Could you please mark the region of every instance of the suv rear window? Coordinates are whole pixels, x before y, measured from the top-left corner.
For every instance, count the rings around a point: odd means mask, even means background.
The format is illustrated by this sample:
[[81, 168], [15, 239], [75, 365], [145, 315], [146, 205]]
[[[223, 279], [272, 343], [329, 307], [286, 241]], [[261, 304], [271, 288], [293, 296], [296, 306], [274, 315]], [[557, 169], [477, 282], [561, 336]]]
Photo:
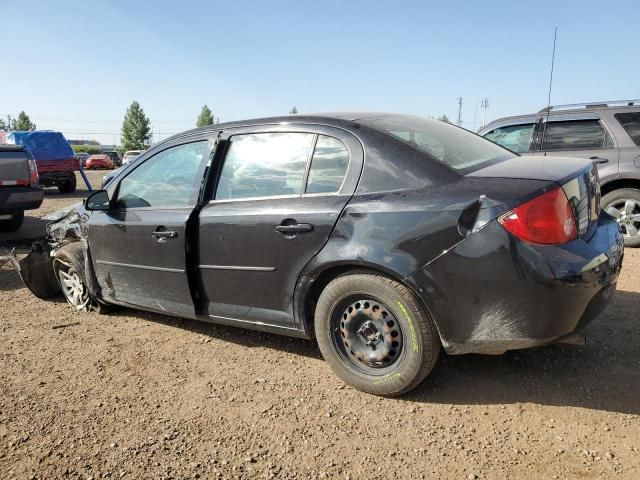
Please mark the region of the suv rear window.
[[637, 146], [640, 146], [640, 112], [629, 112], [627, 113], [619, 113], [614, 115], [614, 116], [625, 130], [630, 137]]
[[463, 129], [438, 120], [415, 116], [405, 115], [383, 115], [385, 116], [362, 118], [358, 122], [389, 134], [412, 146], [460, 173], [468, 173], [500, 161], [515, 157], [515, 154], [490, 141]]
[[539, 147], [540, 150], [544, 150], [546, 140], [546, 150], [550, 151], [557, 150], [585, 150], [611, 148], [611, 141], [598, 120], [579, 120], [575, 121], [552, 121], [547, 124], [545, 133], [546, 138]]

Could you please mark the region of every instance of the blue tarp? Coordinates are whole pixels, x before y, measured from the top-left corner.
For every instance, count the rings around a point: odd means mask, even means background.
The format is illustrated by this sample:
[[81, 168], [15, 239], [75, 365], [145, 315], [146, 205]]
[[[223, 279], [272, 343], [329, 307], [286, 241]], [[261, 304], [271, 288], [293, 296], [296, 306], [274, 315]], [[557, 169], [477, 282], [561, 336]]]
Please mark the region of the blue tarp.
[[7, 143], [21, 145], [25, 146], [37, 161], [46, 160], [56, 160], [72, 158], [74, 156], [74, 152], [62, 133], [51, 131], [13, 131], [7, 134]]

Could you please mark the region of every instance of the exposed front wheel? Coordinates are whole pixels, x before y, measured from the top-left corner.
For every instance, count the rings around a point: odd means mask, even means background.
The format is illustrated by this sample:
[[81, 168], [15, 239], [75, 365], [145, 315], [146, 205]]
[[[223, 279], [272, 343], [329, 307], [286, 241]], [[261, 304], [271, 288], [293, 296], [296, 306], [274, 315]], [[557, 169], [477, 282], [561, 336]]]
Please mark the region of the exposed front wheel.
[[56, 254], [53, 261], [53, 269], [56, 277], [59, 283], [63, 294], [68, 303], [77, 310], [91, 310], [102, 314], [109, 313], [110, 306], [102, 303], [91, 297], [86, 281], [84, 270], [85, 253], [82, 245], [79, 241], [65, 245]]
[[71, 244], [60, 249], [55, 256], [53, 263], [54, 272], [59, 283], [63, 294], [68, 303], [77, 310], [81, 310], [86, 308], [90, 301], [89, 291], [85, 282], [83, 272], [79, 271], [77, 258], [75, 258], [81, 250], [79, 245]]
[[603, 196], [601, 202], [602, 208], [616, 219], [620, 226], [623, 233], [625, 246], [632, 247], [640, 247], [640, 190], [634, 189], [617, 189]]
[[440, 345], [438, 333], [430, 316], [412, 293], [404, 285], [382, 276], [366, 273], [341, 276], [329, 283], [320, 296], [315, 313], [315, 333], [323, 357], [340, 378], [356, 388], [372, 394], [387, 396], [396, 396], [407, 392], [421, 383], [433, 368], [439, 355]]

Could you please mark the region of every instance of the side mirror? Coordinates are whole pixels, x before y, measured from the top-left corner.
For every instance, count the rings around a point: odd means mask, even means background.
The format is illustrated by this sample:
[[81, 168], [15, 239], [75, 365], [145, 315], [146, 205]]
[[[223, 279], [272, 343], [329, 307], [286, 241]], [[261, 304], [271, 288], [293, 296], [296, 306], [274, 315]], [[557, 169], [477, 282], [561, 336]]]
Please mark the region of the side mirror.
[[108, 211], [110, 207], [110, 201], [107, 190], [97, 190], [88, 196], [85, 202], [85, 209], [88, 211]]

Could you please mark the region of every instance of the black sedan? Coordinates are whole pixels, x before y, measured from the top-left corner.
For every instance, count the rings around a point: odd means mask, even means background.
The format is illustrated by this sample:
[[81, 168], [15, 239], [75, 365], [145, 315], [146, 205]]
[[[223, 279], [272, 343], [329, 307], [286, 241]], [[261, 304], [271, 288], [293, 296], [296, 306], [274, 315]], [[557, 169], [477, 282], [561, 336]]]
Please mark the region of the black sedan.
[[342, 114], [280, 117], [215, 125], [177, 135], [150, 149], [112, 177], [105, 190], [94, 192], [85, 204], [47, 225], [47, 238], [34, 246], [34, 252], [21, 263], [23, 279], [38, 296], [47, 297], [61, 290], [74, 308], [103, 310], [109, 305], [121, 305], [188, 318], [307, 338], [315, 337], [327, 362], [344, 381], [366, 392], [397, 396], [417, 386], [432, 370], [442, 347], [448, 354], [494, 353], [552, 343], [567, 338], [594, 319], [614, 293], [623, 255], [623, 239], [615, 220], [600, 209], [597, 170], [588, 160], [520, 156], [460, 128], [422, 117], [382, 114]]

